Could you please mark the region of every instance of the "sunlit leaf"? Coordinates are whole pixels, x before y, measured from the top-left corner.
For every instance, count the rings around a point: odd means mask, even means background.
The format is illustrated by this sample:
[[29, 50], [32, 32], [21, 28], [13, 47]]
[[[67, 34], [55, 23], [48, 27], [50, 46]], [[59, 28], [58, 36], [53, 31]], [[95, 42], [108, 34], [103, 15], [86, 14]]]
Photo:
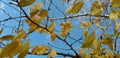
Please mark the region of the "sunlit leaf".
[[41, 54], [41, 55], [47, 52], [49, 47], [47, 46], [34, 46], [31, 53], [34, 54]]
[[80, 54], [78, 55], [82, 57], [80, 58], [85, 58], [86, 56], [86, 49], [81, 49], [78, 53]]
[[46, 28], [51, 32], [53, 32], [55, 24], [55, 22], [53, 21], [51, 21], [50, 25]]
[[109, 16], [111, 20], [115, 20], [118, 19], [118, 16], [116, 11], [112, 10], [111, 11]]
[[16, 36], [15, 35], [13, 39], [21, 39], [22, 37], [22, 39], [25, 38], [26, 38], [26, 32], [24, 30], [20, 31]]
[[2, 36], [0, 39], [1, 40], [12, 40], [14, 36], [12, 35], [4, 35], [6, 36]]
[[115, 22], [115, 30], [119, 30], [118, 29], [120, 26], [119, 22]]
[[46, 9], [42, 9], [39, 14], [40, 17], [43, 18], [47, 16], [48, 16], [48, 11]]
[[100, 16], [102, 12], [102, 8], [99, 3], [100, 2], [96, 1], [92, 3], [91, 10], [90, 11], [91, 15], [96, 16]]
[[20, 0], [19, 4], [20, 2], [20, 6], [24, 7], [27, 6], [28, 6], [34, 3], [36, 0]]
[[100, 43], [96, 38], [93, 43], [93, 48], [94, 46], [95, 50], [100, 50]]
[[83, 21], [82, 23], [81, 21], [81, 25], [80, 28], [85, 28], [83, 27], [91, 26], [93, 24], [90, 22]]
[[[38, 27], [36, 26], [40, 24], [42, 20], [40, 16], [36, 15], [32, 17], [31, 20], [33, 21], [31, 21], [28, 19], [26, 19], [26, 23], [28, 23], [29, 27], [29, 32], [33, 31]], [[33, 22], [34, 22], [34, 23], [33, 24]], [[35, 25], [35, 23], [36, 23], [36, 24]]]
[[109, 46], [110, 49], [113, 50], [113, 39], [108, 37], [106, 38], [101, 40], [101, 43]]
[[28, 54], [29, 48], [29, 41], [26, 41], [22, 48], [22, 49], [19, 55], [18, 54], [18, 58], [26, 58], [24, 57]]
[[47, 46], [39, 46], [39, 48], [37, 54], [43, 54], [47, 52], [49, 47]]
[[71, 12], [72, 8], [72, 6], [68, 6], [65, 12], [67, 14], [69, 14]]
[[42, 28], [37, 28], [36, 31], [37, 32], [41, 33], [46, 32], [46, 29]]
[[95, 36], [95, 32], [92, 32], [91, 34], [86, 37], [85, 38], [82, 45], [82, 48], [90, 48], [88, 47], [92, 46], [93, 43], [96, 37]]
[[32, 54], [35, 54], [36, 53], [41, 55], [47, 52], [49, 48], [48, 46], [34, 46], [34, 48], [32, 50]]
[[48, 58], [56, 58], [56, 52], [53, 48], [48, 55]]
[[61, 36], [65, 37], [67, 32], [65, 31], [61, 31], [60, 33], [60, 37]]
[[11, 57], [15, 56], [19, 51], [20, 53], [20, 51], [22, 44], [20, 40], [14, 40], [14, 41], [5, 46], [0, 55], [2, 57]]
[[96, 50], [92, 49], [90, 49], [90, 53], [93, 55], [97, 54], [96, 53]]
[[40, 11], [43, 5], [42, 3], [36, 3], [35, 5], [30, 8], [30, 16], [32, 17]]
[[70, 12], [70, 13], [74, 14], [78, 13], [81, 9], [84, 3], [83, 1], [80, 1], [75, 4], [73, 6]]
[[34, 46], [31, 52], [32, 54], [36, 54], [38, 52], [39, 46]]
[[72, 22], [64, 22], [60, 24], [60, 26], [62, 30], [60, 33], [61, 36], [66, 36], [66, 33], [70, 31], [70, 29], [74, 27], [71, 23]]

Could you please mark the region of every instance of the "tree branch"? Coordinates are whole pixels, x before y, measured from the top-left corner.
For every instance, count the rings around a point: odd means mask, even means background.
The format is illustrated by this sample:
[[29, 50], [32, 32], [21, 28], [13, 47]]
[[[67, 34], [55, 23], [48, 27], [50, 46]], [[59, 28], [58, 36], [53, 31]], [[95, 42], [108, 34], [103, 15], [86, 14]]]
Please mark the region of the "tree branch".
[[[83, 16], [93, 16], [91, 14], [87, 13], [82, 13], [84, 14], [80, 14], [69, 16], [63, 17], [51, 18], [49, 19], [52, 20], [59, 20], [66, 19], [75, 18]], [[100, 17], [109, 18], [109, 15], [100, 15]]]

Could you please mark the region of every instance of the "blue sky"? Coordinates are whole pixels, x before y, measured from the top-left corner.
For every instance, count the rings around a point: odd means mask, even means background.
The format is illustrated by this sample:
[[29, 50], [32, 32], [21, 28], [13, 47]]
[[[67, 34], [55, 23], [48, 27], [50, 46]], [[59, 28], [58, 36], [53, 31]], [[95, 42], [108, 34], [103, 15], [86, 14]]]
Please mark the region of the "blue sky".
[[[67, 49], [70, 48], [66, 45], [65, 44], [65, 43], [57, 39], [56, 38], [55, 42], [52, 42], [50, 38], [50, 35], [46, 35], [45, 33], [41, 34], [40, 34], [37, 32], [33, 32], [32, 34], [28, 35], [27, 39], [30, 40], [30, 46], [33, 47], [35, 45], [48, 45], [48, 43], [49, 43], [57, 47], [61, 48], [65, 47], [63, 48]], [[83, 18], [73, 18], [75, 19], [71, 19], [67, 21], [71, 21], [74, 26], [75, 26], [74, 29], [71, 29], [70, 35], [75, 38], [78, 39], [80, 38], [82, 33], [84, 29], [80, 29], [79, 26], [80, 26], [80, 22], [83, 21]], [[63, 12], [65, 12], [67, 6], [68, 7], [70, 5], [72, 5], [72, 2], [68, 3], [70, 4], [64, 3], [63, 3], [59, 0], [53, 0], [53, 3]], [[60, 17], [64, 17], [64, 15], [57, 10], [52, 4], [51, 6], [51, 10], [49, 12], [49, 16], [53, 18]], [[0, 3], [1, 7], [0, 5], [1, 8], [6, 10], [6, 11], [10, 13], [10, 15], [14, 17], [15, 16], [19, 16], [19, 13], [10, 7], [4, 4], [5, 3]], [[81, 11], [82, 12], [78, 12], [80, 13], [89, 12], [90, 6], [90, 2], [86, 2], [88, 3], [86, 5], [85, 3]], [[47, 56], [35, 55], [27, 55], [26, 58], [47, 58]], [[15, 27], [17, 26], [15, 25], [19, 24], [14, 20], [10, 21], [5, 23], [7, 24], [5, 25], [10, 26], [8, 25]], [[63, 20], [59, 20], [54, 22], [56, 22], [55, 30], [56, 29], [60, 31], [60, 23], [64, 21]], [[73, 51], [69, 51], [53, 48], [55, 47], [49, 47], [51, 48], [57, 50], [55, 51], [63, 52], [67, 53], [74, 54]], [[11, 31], [9, 31], [13, 29], [11, 28], [5, 28], [4, 30], [5, 32], [0, 36], [4, 35], [9, 34], [11, 34]], [[75, 43], [73, 46], [76, 51], [79, 51], [80, 45], [82, 44], [78, 43]], [[31, 6], [25, 7], [22, 8], [26, 11], [26, 12], [29, 16], [29, 10], [32, 5]], [[46, 2], [43, 8], [43, 9], [47, 9], [49, 4], [49, 1], [46, 0]], [[24, 27], [25, 31], [28, 31], [28, 27], [29, 28], [27, 24], [25, 22]], [[70, 43], [75, 42], [71, 39], [66, 40]], [[5, 15], [1, 18], [0, 19], [5, 19], [3, 18], [9, 17], [4, 14]], [[64, 58], [61, 56], [57, 56], [57, 58]], [[41, 2], [41, 0], [37, 0], [36, 3], [39, 2]], [[4, 1], [6, 2], [7, 1], [7, 3], [10, 1], [5, 0]], [[3, 15], [3, 13], [0, 13], [0, 15]], [[16, 58], [17, 58], [17, 56], [13, 57]], [[18, 9], [18, 8], [14, 6], [14, 7]], [[71, 14], [66, 15], [68, 16]], [[86, 1], [88, 0], [83, 0]], [[79, 19], [81, 20], [76, 20]]]
[[[37, 32], [33, 32], [33, 33], [27, 36], [26, 40], [30, 40], [30, 47], [33, 47], [35, 45], [48, 45], [48, 43], [57, 47], [63, 48], [64, 47], [65, 49], [70, 48], [66, 45], [64, 45], [66, 44], [58, 39], [55, 40], [55, 42], [52, 42], [49, 34], [43, 33], [44, 34], [40, 34]], [[80, 17], [76, 18], [67, 20], [72, 22], [72, 23], [75, 27], [72, 29], [71, 30], [70, 34], [73, 38], [78, 39], [83, 35], [81, 35], [83, 31], [84, 30], [87, 28], [80, 29], [82, 28], [79, 28], [81, 20], [82, 21], [90, 21], [87, 19], [90, 19], [90, 17]], [[5, 11], [9, 13], [12, 17], [15, 17], [21, 15], [18, 13], [19, 12], [15, 10], [5, 4], [1, 2], [0, 3], [0, 8], [5, 9]], [[51, 6], [51, 10], [49, 12], [49, 16], [53, 18], [60, 17], [64, 17], [64, 15], [57, 10], [52, 4]], [[70, 4], [60, 2], [60, 0], [53, 0], [53, 3], [61, 10], [63, 11], [61, 12], [65, 12], [66, 7], [70, 5], [72, 5], [72, 3], [68, 3]], [[93, 0], [84, 0], [85, 3], [83, 7], [79, 13], [79, 14], [83, 13], [87, 13], [85, 12], [89, 13], [91, 5], [91, 2], [95, 1]], [[5, 22], [5, 25], [15, 27], [17, 27], [18, 22], [17, 24], [16, 20], [20, 20], [18, 19], [15, 20], [13, 20], [6, 22]], [[12, 34], [13, 32], [10, 31], [14, 29], [12, 28], [5, 28], [3, 33], [4, 34], [0, 35], [1, 36], [8, 34]], [[35, 55], [27, 55], [26, 58], [47, 58], [47, 56]], [[64, 21], [62, 19], [60, 20], [56, 20], [55, 22], [56, 24], [55, 29], [59, 30], [60, 32], [60, 23]], [[0, 9], [0, 17], [1, 15], [0, 20], [2, 20], [10, 17], [8, 16], [3, 12]], [[69, 51], [58, 49], [57, 49], [54, 47], [52, 47], [50, 46], [51, 49], [55, 49], [56, 51], [63, 52], [67, 53], [74, 54], [73, 51]], [[79, 51], [81, 44], [77, 42], [77, 44], [76, 42], [73, 46], [76, 51]], [[27, 7], [23, 7], [23, 8], [29, 16], [29, 10], [32, 5], [35, 5], [33, 4]], [[47, 0], [46, 1], [46, 2], [43, 8], [43, 9], [47, 9], [49, 5], [49, 1]], [[98, 36], [101, 35], [101, 31], [100, 29], [96, 29], [96, 34], [97, 32], [96, 36], [100, 37]], [[29, 26], [25, 23], [24, 24], [24, 28], [27, 33], [28, 31]], [[74, 42], [73, 40], [68, 38], [67, 42], [68, 41], [70, 43]], [[8, 3], [12, 0], [2, 0]], [[111, 32], [112, 34], [111, 30], [112, 28], [106, 32], [110, 33]], [[41, 0], [40, 0], [38, 0], [34, 3], [41, 2]], [[61, 56], [57, 56], [57, 58], [64, 58]], [[67, 16], [72, 16], [69, 14], [67, 14]], [[17, 7], [12, 5], [14, 7], [18, 9]], [[4, 26], [0, 26], [1, 29]], [[17, 56], [13, 57], [16, 58], [17, 58]], [[4, 23], [1, 23], [0, 24], [4, 24]], [[89, 29], [92, 30], [92, 29], [93, 28]], [[58, 34], [57, 31], [56, 34]], [[90, 30], [89, 32], [91, 32]]]

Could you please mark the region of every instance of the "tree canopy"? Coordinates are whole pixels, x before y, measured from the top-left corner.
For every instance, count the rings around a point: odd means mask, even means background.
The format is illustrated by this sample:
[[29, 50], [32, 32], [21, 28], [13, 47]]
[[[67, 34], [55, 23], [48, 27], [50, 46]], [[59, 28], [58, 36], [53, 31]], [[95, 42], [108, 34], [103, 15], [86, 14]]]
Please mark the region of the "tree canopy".
[[[120, 15], [120, 0], [8, 0], [0, 0], [0, 50], [0, 58], [16, 58], [14, 57], [21, 58], [29, 58], [33, 55], [43, 58], [47, 58], [45, 57], [52, 58], [98, 58], [120, 58], [120, 52], [119, 54], [120, 48], [120, 21], [119, 19]], [[29, 57], [26, 56], [30, 55], [29, 56]]]

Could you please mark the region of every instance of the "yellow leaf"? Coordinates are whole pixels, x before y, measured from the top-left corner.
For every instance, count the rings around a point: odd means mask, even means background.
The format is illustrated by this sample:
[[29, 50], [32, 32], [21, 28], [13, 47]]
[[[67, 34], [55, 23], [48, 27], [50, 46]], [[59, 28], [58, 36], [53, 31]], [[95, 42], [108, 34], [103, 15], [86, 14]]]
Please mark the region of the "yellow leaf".
[[19, 51], [20, 53], [20, 51], [22, 44], [20, 40], [14, 40], [14, 41], [5, 46], [0, 55], [0, 57], [11, 57], [15, 56]]
[[0, 39], [1, 40], [11, 40], [15, 37], [12, 35], [5, 35], [6, 36], [2, 36]]
[[36, 1], [37, 0], [20, 0], [20, 2], [19, 2], [21, 7], [29, 6], [30, 5]]
[[40, 17], [43, 18], [47, 16], [48, 16], [48, 11], [44, 9], [42, 9], [39, 14]]
[[93, 48], [94, 46], [95, 50], [100, 50], [100, 41], [99, 43], [97, 39], [95, 39], [93, 43]]
[[112, 5], [112, 8], [116, 8], [120, 7], [120, 2], [119, 4], [120, 0], [110, 0]]
[[51, 35], [51, 40], [54, 41], [55, 41], [56, 37], [56, 34], [53, 32]]
[[69, 22], [64, 22], [60, 24], [60, 27], [63, 29], [69, 28], [68, 29], [75, 27], [70, 23], [72, 22], [67, 21]]
[[62, 31], [60, 33], [61, 36], [66, 36], [66, 33], [70, 31], [70, 29], [74, 27], [71, 23], [72, 22], [64, 22], [60, 24], [60, 26], [62, 29]]
[[80, 28], [85, 28], [83, 27], [91, 26], [91, 22], [89, 22], [83, 21], [82, 23], [81, 21], [81, 25]]
[[118, 19], [118, 16], [116, 11], [112, 10], [111, 11], [109, 16], [111, 20], [115, 20]]
[[36, 31], [37, 32], [41, 33], [46, 32], [46, 29], [42, 28], [37, 28]]
[[47, 52], [49, 47], [47, 46], [39, 46], [39, 48], [37, 54], [41, 54], [41, 55]]
[[38, 52], [39, 46], [34, 46], [31, 53], [34, 54], [36, 54]]
[[105, 49], [106, 48], [102, 48], [96, 52], [98, 53], [96, 54], [101, 54]]
[[106, 58], [114, 58], [110, 52], [109, 50], [108, 50], [105, 55]]
[[86, 49], [81, 49], [78, 53], [80, 57], [81, 55], [81, 58], [85, 58], [86, 56]]
[[26, 32], [24, 30], [20, 31], [16, 36], [15, 35], [13, 39], [21, 39], [22, 37], [22, 39], [25, 38], [26, 38]]
[[114, 26], [115, 30], [118, 30], [119, 26], [120, 28], [119, 22], [115, 22], [115, 28]]
[[96, 54], [96, 50], [92, 49], [91, 48], [90, 52], [93, 56], [94, 55]]
[[3, 27], [0, 31], [0, 34], [2, 34], [4, 28]]
[[[38, 24], [39, 25], [41, 22], [42, 20], [41, 17], [39, 17], [39, 15], [35, 15], [35, 16], [33, 16], [31, 19], [33, 22], [30, 21], [30, 20], [26, 19], [26, 23], [28, 23], [29, 26], [29, 32], [31, 32], [34, 31], [37, 28], [37, 25], [36, 24]], [[36, 23], [35, 25], [34, 23]], [[34, 22], [34, 23], [33, 23]]]
[[113, 51], [114, 55], [115, 58], [120, 58], [120, 55], [115, 51]]
[[53, 32], [55, 24], [54, 20], [53, 22], [52, 20], [51, 23], [47, 28], [50, 32]]
[[93, 42], [94, 41], [96, 37], [95, 36], [95, 32], [92, 32], [91, 34], [86, 37], [85, 38], [82, 45], [82, 48], [90, 48], [88, 47], [92, 46]]
[[113, 50], [113, 39], [108, 37], [106, 38], [101, 40], [101, 43], [109, 46], [110, 49]]
[[21, 52], [18, 56], [18, 58], [26, 58], [24, 57], [28, 54], [29, 48], [29, 41], [26, 41], [23, 47], [22, 46], [22, 51]]
[[72, 9], [72, 6], [68, 6], [65, 12], [67, 14], [69, 14]]
[[73, 6], [70, 12], [70, 13], [74, 14], [78, 13], [81, 9], [84, 3], [83, 1], [80, 1], [75, 4]]
[[52, 49], [48, 55], [48, 58], [56, 58], [56, 51]]
[[2, 50], [0, 47], [0, 52], [1, 54]]
[[90, 11], [91, 15], [96, 16], [100, 16], [102, 12], [102, 8], [99, 3], [100, 2], [96, 1], [92, 3], [91, 10]]
[[61, 36], [65, 37], [67, 32], [65, 31], [61, 31], [60, 33], [60, 37]]
[[86, 54], [85, 58], [91, 58], [91, 54], [89, 53], [87, 54]]
[[32, 17], [39, 12], [43, 5], [42, 3], [36, 3], [35, 5], [30, 8], [30, 16]]
[[86, 29], [85, 31], [84, 29], [83, 35], [86, 36], [88, 35], [88, 29]]

